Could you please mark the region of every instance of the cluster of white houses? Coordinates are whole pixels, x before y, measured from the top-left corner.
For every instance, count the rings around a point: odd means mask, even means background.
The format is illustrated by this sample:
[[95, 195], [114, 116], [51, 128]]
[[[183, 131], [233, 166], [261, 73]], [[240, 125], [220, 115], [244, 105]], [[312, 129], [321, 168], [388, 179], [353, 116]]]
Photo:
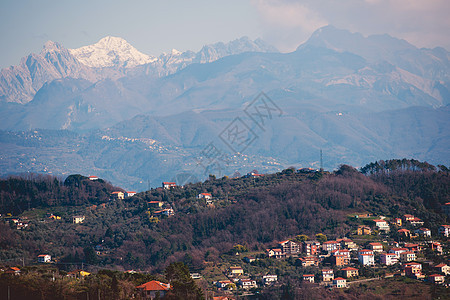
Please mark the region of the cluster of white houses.
[[227, 269], [224, 274], [228, 278], [225, 280], [221, 280], [214, 282], [215, 286], [220, 290], [232, 290], [238, 288], [246, 289], [257, 288], [259, 284], [261, 286], [274, 284], [278, 280], [278, 276], [274, 274], [268, 274], [258, 277], [257, 280], [245, 274], [243, 268], [239, 266], [232, 266]]
[[[276, 248], [266, 249], [266, 255], [271, 258], [280, 259], [292, 256], [297, 257], [299, 265], [305, 267], [314, 266], [318, 267], [321, 262], [338, 268], [343, 277], [334, 278], [333, 269], [321, 269], [321, 277], [317, 274], [303, 274], [303, 281], [314, 282], [317, 278], [321, 278], [323, 282], [329, 282], [332, 287], [345, 287], [347, 278], [359, 276], [359, 270], [351, 266], [363, 266], [388, 265], [402, 264], [405, 276], [417, 278], [426, 278], [423, 274], [417, 270], [419, 264], [421, 269], [421, 263], [416, 262], [417, 254], [428, 248], [436, 254], [442, 254], [443, 250], [440, 242], [429, 240], [414, 243], [410, 242], [387, 242], [383, 243], [377, 242], [369, 242], [362, 247], [357, 245], [351, 239], [344, 238], [331, 241], [321, 243], [317, 241], [308, 241], [298, 242], [290, 240], [279, 242]], [[445, 264], [440, 264], [434, 267], [439, 274], [430, 274], [428, 279], [432, 282], [442, 282], [445, 275], [450, 274], [450, 268]], [[413, 226], [423, 226], [423, 221], [411, 215], [405, 215], [403, 219], [397, 218], [392, 220], [391, 225], [400, 226], [405, 222]], [[399, 234], [407, 234], [410, 238], [418, 237], [431, 238], [431, 231], [423, 227], [414, 230], [415, 235], [409, 234], [410, 230], [403, 228], [398, 230]], [[373, 220], [375, 229], [379, 231], [390, 231], [390, 224], [383, 218]], [[448, 237], [450, 233], [450, 225], [441, 225], [438, 232], [441, 237]], [[357, 231], [358, 235], [371, 234], [373, 230], [367, 226], [359, 226]]]

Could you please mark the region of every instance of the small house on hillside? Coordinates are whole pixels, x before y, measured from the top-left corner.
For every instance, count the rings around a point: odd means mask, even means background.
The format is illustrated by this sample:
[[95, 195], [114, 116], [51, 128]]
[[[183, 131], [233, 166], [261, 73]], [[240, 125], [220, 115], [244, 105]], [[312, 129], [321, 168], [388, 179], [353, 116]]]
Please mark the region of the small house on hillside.
[[115, 191], [111, 193], [111, 198], [114, 199], [124, 199], [124, 193], [120, 191]]
[[333, 281], [332, 286], [336, 288], [346, 288], [347, 286], [347, 284], [346, 279], [340, 277], [333, 279]]
[[85, 219], [85, 218], [84, 214], [83, 216], [81, 215], [77, 215], [72, 217], [72, 222], [75, 224], [83, 223]]
[[99, 179], [97, 176], [89, 176], [88, 178], [90, 179], [88, 180], [95, 181]]
[[369, 228], [371, 227], [363, 226], [359, 226], [357, 230], [357, 235], [370, 235], [372, 232], [373, 231]]
[[174, 182], [162, 182], [162, 188], [165, 189], [170, 189], [176, 187], [176, 183]]
[[199, 199], [211, 200], [212, 198], [212, 194], [210, 193], [201, 193], [196, 197]]
[[142, 299], [152, 299], [152, 300], [157, 298], [157, 295], [159, 295], [158, 298], [161, 298], [165, 296], [165, 295], [171, 288], [170, 284], [168, 284], [157, 281], [154, 280], [143, 284], [136, 287], [141, 298]]
[[51, 261], [51, 256], [47, 254], [42, 254], [38, 256], [38, 263], [50, 263]]
[[125, 197], [131, 197], [137, 194], [136, 193], [135, 191], [126, 191], [125, 193]]
[[237, 266], [233, 266], [235, 267], [230, 267], [228, 270], [228, 274], [232, 276], [239, 276], [244, 274], [244, 272], [242, 268], [243, 267]]
[[346, 278], [355, 277], [359, 275], [359, 270], [355, 268], [351, 267], [346, 267], [341, 270]]

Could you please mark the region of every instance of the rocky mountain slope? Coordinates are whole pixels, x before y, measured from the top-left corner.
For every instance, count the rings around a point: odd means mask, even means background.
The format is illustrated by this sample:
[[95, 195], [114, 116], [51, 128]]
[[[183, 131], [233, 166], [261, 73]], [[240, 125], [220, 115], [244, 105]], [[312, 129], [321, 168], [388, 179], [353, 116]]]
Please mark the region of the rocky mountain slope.
[[[125, 181], [136, 189], [141, 189], [145, 182], [167, 180], [180, 172], [193, 172], [200, 177], [213, 170], [195, 170], [196, 159], [211, 142], [227, 154], [228, 159], [221, 174], [231, 175], [234, 171], [247, 172], [255, 168], [264, 171], [273, 171], [290, 165], [319, 167], [319, 148], [325, 152], [325, 167], [331, 169], [344, 162], [357, 166], [366, 161], [395, 157], [412, 157], [433, 162], [448, 163], [450, 139], [448, 134], [450, 94], [449, 89], [449, 52], [442, 48], [420, 49], [404, 41], [383, 34], [369, 37], [328, 26], [317, 30], [309, 40], [292, 53], [280, 53], [260, 40], [238, 39], [227, 44], [219, 43], [202, 48], [198, 53], [173, 51], [158, 57], [150, 57], [151, 62], [138, 65], [139, 59], [126, 62], [128, 56], [103, 56], [103, 63], [113, 66], [99, 68], [89, 67], [59, 45], [48, 57], [58, 57], [57, 51], [67, 54], [60, 60], [73, 67], [64, 73], [58, 69], [56, 59], [52, 59], [53, 79], [42, 83], [31, 102], [24, 104], [0, 102], [1, 130], [65, 129], [77, 131], [84, 142], [67, 140], [68, 148], [32, 149], [45, 157], [38, 166], [49, 170], [48, 165], [58, 172], [65, 172], [64, 164], [54, 158], [54, 151], [70, 153], [69, 148], [77, 149], [72, 159], [84, 161], [77, 165], [92, 169], [119, 185]], [[254, 139], [246, 149], [231, 149], [224, 141], [223, 134], [237, 116], [252, 130]], [[15, 157], [14, 150], [25, 155], [31, 148], [15, 148], [30, 141], [17, 136], [12, 140], [3, 141], [4, 172], [15, 172], [13, 168], [31, 164], [21, 156]], [[263, 90], [269, 98], [268, 105], [275, 104], [279, 113], [266, 117], [263, 127], [249, 113], [265, 112], [261, 102], [256, 108], [253, 101]], [[46, 64], [45, 55], [35, 56], [41, 64]], [[99, 51], [90, 56], [102, 57]], [[156, 165], [158, 170], [157, 174], [151, 171]]]

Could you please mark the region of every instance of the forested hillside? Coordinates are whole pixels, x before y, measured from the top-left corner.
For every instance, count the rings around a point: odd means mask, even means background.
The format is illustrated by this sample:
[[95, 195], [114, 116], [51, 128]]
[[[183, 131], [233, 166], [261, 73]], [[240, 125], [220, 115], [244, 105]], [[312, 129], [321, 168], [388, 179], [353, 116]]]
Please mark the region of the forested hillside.
[[[1, 210], [3, 215], [24, 212], [18, 217], [27, 220], [29, 226], [22, 230], [16, 230], [13, 224], [1, 224], [0, 229], [0, 259], [14, 260], [24, 257], [32, 261], [37, 254], [48, 252], [60, 262], [73, 263], [84, 261], [92, 265], [131, 268], [160, 271], [171, 262], [182, 260], [195, 269], [202, 269], [206, 261], [216, 261], [221, 253], [227, 252], [237, 244], [241, 244], [252, 250], [261, 250], [271, 243], [302, 234], [323, 233], [330, 237], [342, 237], [354, 231], [353, 221], [347, 217], [360, 211], [392, 217], [412, 212], [425, 221], [425, 226], [433, 230], [447, 221], [440, 205], [450, 201], [450, 183], [448, 170], [443, 165], [438, 168], [427, 164], [427, 167], [386, 169], [368, 173], [370, 165], [364, 168], [366, 175], [349, 166], [343, 166], [334, 173], [325, 172], [299, 173], [292, 169], [255, 178], [216, 178], [212, 176], [207, 181], [166, 190], [158, 188], [121, 200], [109, 201], [109, 194], [114, 188], [107, 183], [90, 181], [80, 176], [70, 176], [63, 183], [52, 177], [11, 178], [1, 181]], [[155, 214], [156, 209], [172, 208], [175, 214], [169, 217]], [[71, 216], [82, 213], [87, 219], [81, 224], [72, 224]], [[198, 194], [207, 192], [214, 197], [208, 205], [204, 199], [197, 199]], [[49, 213], [60, 216], [61, 220], [47, 219]], [[156, 202], [161, 202], [161, 207], [155, 208], [150, 205]]]

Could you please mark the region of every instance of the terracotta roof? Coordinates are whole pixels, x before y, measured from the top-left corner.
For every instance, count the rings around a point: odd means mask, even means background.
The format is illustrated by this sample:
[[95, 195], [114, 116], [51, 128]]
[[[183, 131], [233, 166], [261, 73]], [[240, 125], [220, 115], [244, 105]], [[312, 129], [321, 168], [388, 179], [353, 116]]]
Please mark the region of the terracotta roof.
[[440, 264], [439, 264], [434, 267], [439, 268], [440, 268], [448, 265], [445, 265], [447, 264], [442, 263]]
[[450, 225], [441, 225], [441, 227], [448, 228], [450, 228]]
[[211, 196], [211, 193], [201, 193], [201, 195], [210, 196]]
[[429, 277], [444, 277], [444, 275], [436, 274], [431, 274], [433, 275], [429, 275]]
[[343, 280], [347, 280], [341, 277], [337, 277], [339, 278], [335, 278], [333, 281]]
[[382, 244], [380, 243], [369, 243], [369, 245], [374, 246], [382, 246]]
[[345, 267], [347, 268], [343, 268], [342, 271], [353, 271], [358, 270], [358, 269], [351, 267]]
[[314, 277], [314, 274], [304, 274], [303, 277]]
[[146, 291], [166, 291], [170, 289], [170, 284], [166, 284], [158, 281], [151, 281], [138, 286], [136, 288], [143, 289]]
[[176, 185], [176, 182], [163, 182], [164, 185], [170, 184], [171, 185]]

